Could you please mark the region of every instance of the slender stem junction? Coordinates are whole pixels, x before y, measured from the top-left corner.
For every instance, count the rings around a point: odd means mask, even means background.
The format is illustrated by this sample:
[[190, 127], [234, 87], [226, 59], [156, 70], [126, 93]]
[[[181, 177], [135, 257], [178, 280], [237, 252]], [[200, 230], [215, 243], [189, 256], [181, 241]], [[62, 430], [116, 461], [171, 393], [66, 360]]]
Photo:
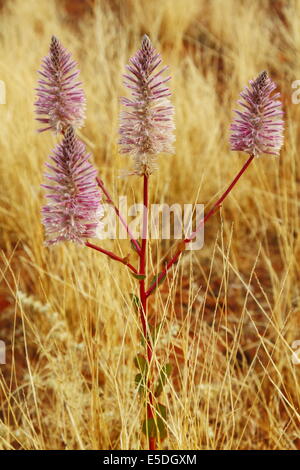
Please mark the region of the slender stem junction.
[[163, 271], [157, 276], [155, 280], [150, 286], [146, 292], [146, 296], [148, 297], [160, 283], [165, 278], [166, 274], [174, 263], [176, 263], [181, 254], [185, 249], [185, 245], [191, 242], [196, 236], [199, 231], [204, 225], [207, 221], [216, 211], [221, 205], [224, 200], [231, 191], [250, 164], [254, 160], [254, 155], [250, 155], [250, 156], [242, 168], [231, 183], [226, 190], [222, 195], [216, 202], [207, 214], [201, 221], [193, 233], [187, 238], [183, 242], [180, 247], [175, 254], [167, 264]]
[[104, 183], [100, 178], [96, 178], [98, 186], [100, 187], [103, 193], [106, 197], [107, 198], [107, 202], [113, 206], [116, 213], [120, 221], [126, 230], [130, 238], [130, 239], [134, 246], [138, 254], [140, 255], [141, 249], [138, 243], [135, 239], [129, 227], [124, 218], [120, 212], [118, 208], [114, 203], [109, 192], [108, 191], [105, 187]]

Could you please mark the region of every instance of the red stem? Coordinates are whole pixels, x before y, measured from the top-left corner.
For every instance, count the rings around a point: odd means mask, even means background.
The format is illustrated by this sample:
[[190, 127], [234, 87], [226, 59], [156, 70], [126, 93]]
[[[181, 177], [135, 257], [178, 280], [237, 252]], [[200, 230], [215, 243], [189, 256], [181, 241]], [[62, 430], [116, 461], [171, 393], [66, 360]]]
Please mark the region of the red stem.
[[[198, 232], [211, 216], [214, 214], [226, 197], [231, 191], [240, 178], [246, 170], [254, 158], [254, 155], [250, 155], [250, 156], [242, 168], [231, 183], [227, 189], [212, 207], [205, 217], [201, 221], [194, 232], [189, 237], [184, 240], [184, 245], [190, 243], [196, 236]], [[146, 292], [146, 298], [150, 295], [156, 287], [163, 279], [168, 271], [171, 267], [178, 259], [181, 254], [184, 250], [185, 246], [181, 247], [167, 264], [165, 268], [159, 275], [153, 283]]]
[[86, 242], [85, 245], [106, 255], [112, 259], [122, 263], [122, 264], [126, 265], [129, 269], [136, 274], [138, 274], [138, 272], [135, 267], [131, 265], [128, 261], [126, 257], [124, 258], [122, 258], [115, 254], [96, 245]]
[[[148, 191], [148, 176], [144, 174], [143, 189], [143, 217], [142, 240], [140, 259], [139, 273], [144, 276], [146, 275], [147, 240], [148, 236], [148, 206], [149, 202]], [[140, 297], [141, 305], [140, 314], [143, 333], [145, 339], [147, 352], [148, 369], [150, 372], [150, 367], [153, 353], [151, 341], [148, 334], [147, 313], [147, 297], [145, 287], [145, 279], [139, 280], [140, 286]], [[148, 390], [147, 411], [147, 419], [153, 419], [153, 396], [151, 390], [151, 382], [149, 378], [147, 385]], [[156, 450], [156, 441], [155, 437], [149, 437], [149, 450]]]
[[100, 178], [96, 178], [98, 185], [101, 189], [105, 195], [108, 203], [112, 204], [117, 215], [122, 224], [125, 228], [131, 240], [135, 247], [138, 254], [140, 255], [141, 251], [141, 249], [138, 243], [135, 239], [124, 218], [114, 203], [109, 193], [106, 189], [104, 185], [104, 183]]

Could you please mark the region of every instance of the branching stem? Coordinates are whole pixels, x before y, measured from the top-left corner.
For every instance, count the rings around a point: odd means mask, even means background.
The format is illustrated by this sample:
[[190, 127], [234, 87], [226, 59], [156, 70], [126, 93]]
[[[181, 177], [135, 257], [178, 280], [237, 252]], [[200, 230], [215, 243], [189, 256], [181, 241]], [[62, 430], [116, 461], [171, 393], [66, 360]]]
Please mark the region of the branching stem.
[[196, 236], [199, 231], [204, 225], [207, 221], [216, 211], [221, 205], [224, 200], [231, 191], [250, 164], [254, 160], [254, 155], [250, 155], [250, 156], [242, 168], [231, 183], [226, 190], [219, 199], [215, 203], [207, 214], [201, 221], [193, 233], [189, 237], [184, 240], [180, 247], [175, 254], [167, 264], [163, 271], [156, 277], [155, 281], [151, 284], [146, 292], [146, 297], [148, 297], [160, 283], [164, 281], [167, 273], [173, 264], [176, 263], [181, 254], [185, 249], [185, 245], [191, 242]]

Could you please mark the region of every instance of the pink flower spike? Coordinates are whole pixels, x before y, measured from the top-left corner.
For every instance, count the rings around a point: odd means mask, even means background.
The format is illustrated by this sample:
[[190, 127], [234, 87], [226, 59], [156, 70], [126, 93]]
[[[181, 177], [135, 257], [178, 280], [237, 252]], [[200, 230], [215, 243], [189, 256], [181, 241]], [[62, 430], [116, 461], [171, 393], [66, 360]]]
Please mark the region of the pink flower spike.
[[38, 81], [37, 98], [35, 104], [37, 116], [43, 116], [36, 119], [47, 126], [39, 129], [39, 132], [50, 130], [56, 133], [64, 132], [66, 128], [70, 125], [74, 128], [78, 128], [82, 127], [85, 116], [85, 97], [81, 86], [81, 82], [77, 81], [79, 71], [75, 69], [77, 64], [72, 60], [71, 55], [61, 44], [55, 36], [52, 36], [49, 53], [43, 60], [41, 69], [38, 73], [43, 77]]
[[142, 41], [141, 47], [130, 60], [130, 65], [126, 65], [127, 73], [124, 77], [124, 85], [131, 91], [132, 99], [122, 98], [122, 103], [127, 109], [120, 114], [120, 143], [122, 153], [132, 155], [134, 159], [134, 167], [131, 174], [144, 175], [150, 175], [156, 168], [156, 155], [162, 152], [173, 153], [174, 132], [175, 127], [173, 118], [174, 108], [168, 98], [171, 94], [165, 83], [172, 77], [162, 78], [162, 74], [167, 67], [163, 68], [157, 72], [157, 68], [162, 62], [160, 55], [153, 47], [149, 38], [145, 35]]
[[64, 241], [70, 241], [81, 244], [84, 243], [84, 239], [95, 237], [102, 226], [100, 220], [103, 216], [103, 208], [101, 202], [101, 195], [98, 188], [96, 180], [97, 171], [88, 160], [90, 156], [86, 151], [84, 144], [76, 137], [73, 128], [69, 126], [65, 133], [62, 143], [57, 145], [50, 157], [52, 161], [51, 164], [47, 163], [46, 166], [51, 172], [47, 172], [45, 175], [50, 184], [42, 185], [47, 191], [47, 198], [49, 202], [42, 208], [42, 219], [48, 239], [46, 243], [48, 245]]
[[268, 76], [267, 72], [263, 71], [256, 79], [250, 81], [250, 87], [246, 87], [241, 94], [242, 99], [237, 102], [245, 108], [241, 111], [235, 111], [238, 117], [234, 121], [230, 128], [232, 132], [230, 138], [231, 150], [242, 151], [257, 157], [263, 154], [269, 154], [278, 155], [283, 144], [283, 138], [284, 122], [282, 119], [283, 114], [281, 101], [279, 100], [280, 94], [278, 93], [272, 96], [272, 92], [276, 89], [276, 85]]

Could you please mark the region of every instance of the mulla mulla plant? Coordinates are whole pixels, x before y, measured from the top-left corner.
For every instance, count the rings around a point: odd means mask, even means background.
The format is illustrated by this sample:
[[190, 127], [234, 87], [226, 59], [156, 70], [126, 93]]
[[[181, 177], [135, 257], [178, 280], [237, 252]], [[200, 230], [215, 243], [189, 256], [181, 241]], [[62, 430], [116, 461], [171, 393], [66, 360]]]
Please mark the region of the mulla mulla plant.
[[[149, 322], [148, 303], [153, 292], [164, 282], [171, 267], [178, 261], [190, 242], [195, 239], [198, 232], [216, 211], [255, 158], [263, 154], [278, 155], [283, 143], [283, 115], [279, 93], [272, 94], [276, 86], [266, 72], [260, 73], [241, 94], [240, 104], [243, 110], [236, 110], [237, 116], [231, 126], [230, 144], [232, 150], [248, 153], [248, 159], [222, 195], [207, 212], [194, 231], [172, 250], [172, 255], [162, 271], [151, 275], [147, 263], [149, 256], [148, 229], [149, 190], [151, 175], [158, 168], [158, 154], [172, 153], [175, 137], [174, 109], [168, 84], [172, 77], [164, 76], [167, 66], [161, 67], [162, 59], [146, 34], [139, 48], [126, 67], [124, 82], [131, 94], [131, 98], [123, 97], [121, 101], [123, 108], [120, 115], [119, 145], [121, 153], [129, 155], [133, 161], [132, 167], [127, 172], [127, 176], [136, 175], [143, 179], [143, 214], [141, 240], [135, 239], [124, 217], [113, 201], [107, 188], [90, 161], [90, 155], [76, 134], [76, 129], [83, 126], [85, 115], [85, 97], [76, 64], [69, 53], [56, 38], [52, 37], [49, 54], [43, 59], [37, 91], [36, 110], [37, 120], [44, 125], [39, 131], [52, 131], [62, 138], [52, 152], [47, 163], [46, 184], [42, 185], [46, 192], [47, 202], [42, 210], [42, 220], [45, 227], [46, 246], [71, 242], [97, 251], [124, 265], [133, 275], [137, 283], [138, 295], [132, 294], [133, 304], [139, 315], [142, 335], [141, 343], [144, 353], [137, 353], [135, 360], [137, 371], [135, 379], [145, 410], [141, 430], [146, 436], [147, 448], [154, 450], [161, 447], [161, 443], [168, 433], [167, 418], [167, 409], [160, 398], [164, 386], [171, 378], [171, 366], [168, 362], [154, 367], [155, 342], [153, 338], [154, 325]], [[103, 211], [103, 196], [111, 204], [129, 236], [131, 244], [138, 262], [133, 265], [129, 259], [89, 241], [101, 237]]]

